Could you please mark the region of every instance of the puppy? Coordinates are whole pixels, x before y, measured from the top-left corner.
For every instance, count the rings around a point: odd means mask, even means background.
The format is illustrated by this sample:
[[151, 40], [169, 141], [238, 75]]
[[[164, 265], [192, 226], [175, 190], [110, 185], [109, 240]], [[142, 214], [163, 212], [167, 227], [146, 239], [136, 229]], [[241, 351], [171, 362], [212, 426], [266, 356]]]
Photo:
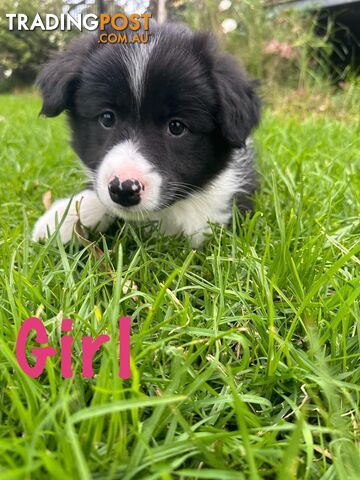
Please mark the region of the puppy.
[[260, 103], [254, 85], [231, 57], [218, 51], [216, 43], [210, 34], [203, 32], [193, 32], [183, 25], [166, 24], [161, 26], [151, 26], [151, 40], [145, 44], [99, 44], [97, 35], [82, 36], [46, 65], [38, 80], [43, 99], [42, 114], [51, 118], [66, 110], [72, 133], [72, 145], [90, 174], [91, 186], [73, 197], [56, 201], [52, 206], [36, 223], [33, 232], [33, 239], [37, 241], [45, 238], [58, 228], [62, 242], [69, 242], [78, 219], [87, 228], [104, 232], [116, 218], [132, 221], [156, 220], [162, 232], [169, 235], [182, 233], [191, 237], [193, 246], [199, 246], [209, 228], [208, 222], [228, 224], [231, 218], [233, 199], [242, 211], [251, 208], [251, 198], [256, 186], [253, 155], [250, 134], [259, 122]]

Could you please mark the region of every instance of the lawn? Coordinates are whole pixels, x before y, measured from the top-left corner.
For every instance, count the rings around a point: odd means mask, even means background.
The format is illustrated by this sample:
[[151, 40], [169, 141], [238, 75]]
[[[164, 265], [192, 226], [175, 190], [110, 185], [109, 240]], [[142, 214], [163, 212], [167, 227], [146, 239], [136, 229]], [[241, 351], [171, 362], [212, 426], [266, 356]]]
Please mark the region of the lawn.
[[[153, 226], [148, 233], [143, 226], [120, 225], [106, 236], [94, 239], [97, 245], [63, 247], [55, 236], [47, 245], [34, 244], [28, 239], [35, 220], [43, 211], [42, 196], [51, 190], [53, 200], [79, 190], [85, 177], [69, 145], [64, 119], [39, 119], [40, 100], [30, 96], [2, 96], [0, 106], [0, 479], [222, 479], [295, 479], [359, 479], [360, 311], [358, 300], [360, 293], [360, 123], [358, 113], [341, 117], [324, 112], [305, 115], [268, 108], [256, 137], [261, 188], [256, 198], [256, 214], [243, 220], [234, 212], [234, 222], [228, 230], [216, 226], [204, 249], [192, 250], [186, 239], [160, 237]], [[59, 354], [48, 361], [46, 373], [33, 380], [21, 371], [14, 354], [18, 330], [26, 318], [35, 315], [45, 322], [51, 345], [59, 347], [61, 319], [69, 317], [74, 320], [74, 378], [62, 379]], [[118, 377], [117, 319], [123, 315], [131, 315], [131, 379], [123, 380]], [[112, 340], [95, 356], [93, 380], [81, 377], [81, 336], [108, 333]], [[139, 290], [122, 288], [129, 279]]]

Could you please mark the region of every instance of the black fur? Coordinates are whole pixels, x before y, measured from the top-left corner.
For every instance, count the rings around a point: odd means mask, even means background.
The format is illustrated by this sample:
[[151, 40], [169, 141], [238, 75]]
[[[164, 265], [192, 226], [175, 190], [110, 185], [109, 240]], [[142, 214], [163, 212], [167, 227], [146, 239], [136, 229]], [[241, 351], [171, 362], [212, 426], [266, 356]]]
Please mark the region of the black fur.
[[[220, 53], [212, 36], [203, 32], [192, 33], [187, 27], [169, 24], [153, 28], [152, 33], [159, 38], [150, 56], [146, 72], [142, 101], [139, 105], [130, 85], [127, 65], [129, 53], [134, 46], [121, 44], [105, 45], [97, 43], [97, 35], [88, 35], [78, 39], [46, 65], [37, 81], [43, 96], [42, 114], [51, 117], [67, 111], [72, 131], [73, 145], [80, 158], [91, 169], [95, 170], [111, 147], [127, 139], [136, 139], [143, 154], [163, 176], [163, 203], [167, 205], [182, 196], [187, 196], [183, 188], [174, 194], [174, 188], [167, 189], [169, 182], [183, 182], [195, 189], [204, 187], [227, 166], [234, 148], [243, 148], [247, 138], [259, 121], [260, 102], [252, 82], [229, 55]], [[172, 137], [167, 134], [168, 121], [173, 118], [180, 118], [189, 129], [182, 137]], [[116, 127], [108, 130], [101, 127], [98, 121], [99, 113], [110, 108], [116, 113], [117, 121]]]

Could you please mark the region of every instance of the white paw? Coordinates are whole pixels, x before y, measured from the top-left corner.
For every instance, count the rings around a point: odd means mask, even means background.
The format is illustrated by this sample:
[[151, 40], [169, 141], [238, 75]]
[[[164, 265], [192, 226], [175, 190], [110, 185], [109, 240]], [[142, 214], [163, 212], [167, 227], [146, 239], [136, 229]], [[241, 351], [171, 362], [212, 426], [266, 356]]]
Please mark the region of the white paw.
[[195, 232], [194, 234], [190, 235], [190, 240], [192, 248], [196, 249], [201, 247], [205, 241], [206, 235], [207, 234], [211, 233], [211, 231], [210, 227], [207, 227], [200, 231]]
[[80, 220], [81, 224], [90, 229], [96, 229], [98, 231], [103, 231], [107, 229], [112, 222], [112, 218], [108, 214], [108, 212], [98, 199], [95, 192], [91, 190], [85, 190], [72, 198], [57, 200], [46, 213], [37, 220], [32, 233], [32, 240], [37, 241], [44, 240], [50, 236], [58, 229], [62, 243], [68, 243], [72, 237], [76, 223]]

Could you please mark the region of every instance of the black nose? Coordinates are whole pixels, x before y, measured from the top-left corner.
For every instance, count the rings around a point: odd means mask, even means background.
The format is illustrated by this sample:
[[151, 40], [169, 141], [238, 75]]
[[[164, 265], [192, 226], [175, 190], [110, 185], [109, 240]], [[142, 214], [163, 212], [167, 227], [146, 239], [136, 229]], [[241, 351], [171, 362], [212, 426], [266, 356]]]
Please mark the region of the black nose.
[[112, 200], [116, 203], [125, 207], [132, 206], [139, 204], [141, 199], [140, 194], [144, 187], [141, 182], [135, 179], [128, 179], [122, 182], [121, 183], [118, 177], [114, 177], [110, 182], [108, 186], [109, 194]]

